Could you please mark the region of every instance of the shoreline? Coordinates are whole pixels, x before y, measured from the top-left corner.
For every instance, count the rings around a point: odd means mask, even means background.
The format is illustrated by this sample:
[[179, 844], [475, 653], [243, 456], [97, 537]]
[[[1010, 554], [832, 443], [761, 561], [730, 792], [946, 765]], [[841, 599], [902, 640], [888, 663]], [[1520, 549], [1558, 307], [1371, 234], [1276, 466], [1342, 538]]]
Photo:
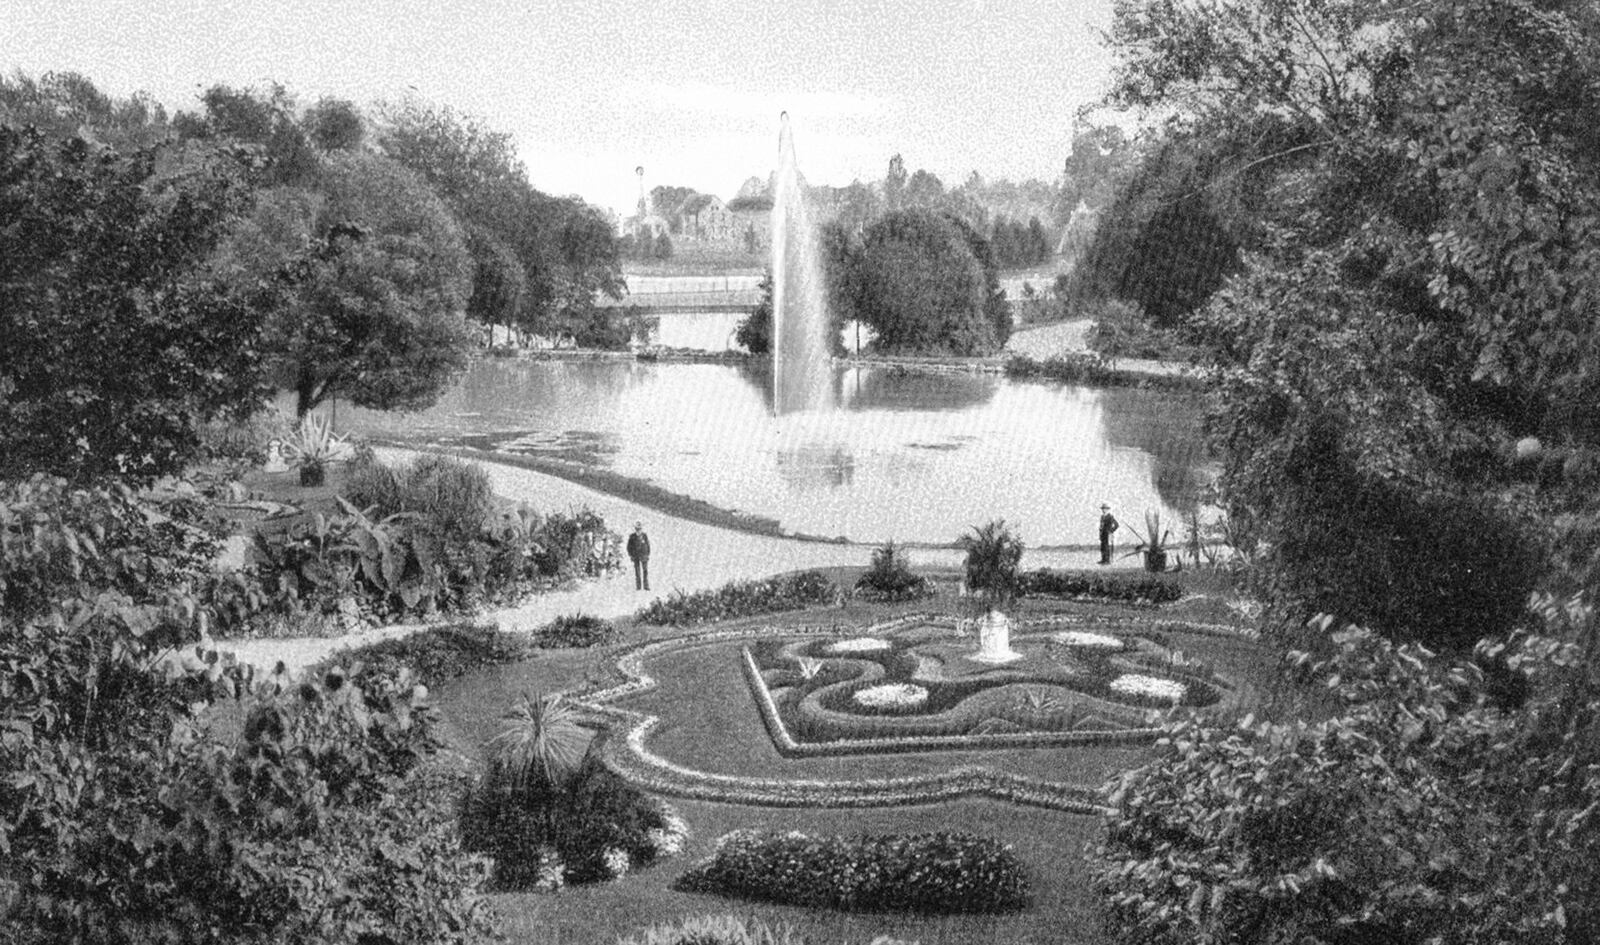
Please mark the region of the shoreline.
[[[860, 540], [841, 536], [828, 537], [788, 531], [775, 519], [724, 508], [697, 498], [668, 490], [646, 480], [559, 459], [521, 454], [511, 454], [470, 447], [411, 442], [392, 438], [376, 438], [369, 441], [372, 445], [425, 453], [432, 453], [539, 472], [684, 520], [750, 535], [849, 548], [877, 548], [884, 542]], [[1045, 544], [1030, 546], [1032, 550], [1044, 552], [1085, 552], [1099, 550], [1096, 542], [1075, 544]], [[961, 546], [953, 539], [947, 542], [913, 541], [895, 542], [897, 548], [916, 550], [953, 550]]]
[[[849, 368], [874, 368], [929, 374], [993, 374], [1021, 382], [1066, 384], [1094, 388], [1143, 387], [1186, 390], [1202, 386], [1204, 382], [1193, 373], [1195, 366], [1181, 363], [1122, 359], [1091, 370], [1075, 371], [1073, 378], [1052, 377], [1047, 371], [1010, 369], [1013, 363], [1040, 365], [1044, 359], [1092, 359], [1091, 352], [1072, 350], [1042, 359], [1014, 352], [982, 357], [888, 355], [848, 355], [831, 358], [834, 363]], [[742, 365], [768, 363], [771, 356], [729, 351], [717, 352], [677, 348], [645, 348], [627, 351], [573, 349], [514, 349], [509, 353], [492, 353], [487, 348], [478, 355], [491, 360], [584, 361]]]

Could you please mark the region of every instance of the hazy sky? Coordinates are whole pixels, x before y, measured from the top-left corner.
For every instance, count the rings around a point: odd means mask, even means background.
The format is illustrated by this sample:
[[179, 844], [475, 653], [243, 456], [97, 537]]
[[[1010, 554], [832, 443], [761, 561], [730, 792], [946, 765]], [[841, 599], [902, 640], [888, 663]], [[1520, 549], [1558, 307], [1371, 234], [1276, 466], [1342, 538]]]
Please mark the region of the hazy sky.
[[816, 184], [881, 178], [893, 153], [901, 153], [909, 169], [927, 168], [953, 187], [975, 169], [986, 177], [1053, 179], [1065, 158], [1074, 113], [1105, 87], [1111, 62], [1098, 37], [1108, 24], [1112, 0], [703, 0], [585, 0], [319, 0], [0, 0], [0, 68], [38, 74], [51, 70], [79, 70], [112, 95], [146, 90], [171, 108], [193, 107], [198, 92], [215, 83], [259, 86], [275, 79], [306, 103], [326, 94], [366, 103], [416, 90], [423, 98], [481, 116], [493, 127], [513, 133], [534, 185], [552, 193], [575, 193], [603, 206], [626, 209], [638, 193], [634, 167], [644, 166], [647, 184], [683, 184], [730, 198], [747, 177], [766, 174], [775, 163], [779, 111], [792, 115], [800, 169]]

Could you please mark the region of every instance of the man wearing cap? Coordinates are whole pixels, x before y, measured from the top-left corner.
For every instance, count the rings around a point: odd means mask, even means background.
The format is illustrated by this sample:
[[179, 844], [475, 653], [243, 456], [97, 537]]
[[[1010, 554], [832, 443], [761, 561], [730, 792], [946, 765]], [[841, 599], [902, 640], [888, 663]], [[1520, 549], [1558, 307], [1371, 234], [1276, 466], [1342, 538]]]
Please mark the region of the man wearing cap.
[[626, 544], [626, 550], [634, 566], [636, 581], [636, 590], [649, 590], [648, 564], [650, 553], [650, 542], [641, 522], [636, 522], [634, 531], [630, 535]]
[[1120, 525], [1111, 513], [1109, 504], [1102, 504], [1101, 509], [1102, 513], [1099, 526], [1099, 537], [1101, 557], [1100, 564], [1107, 565], [1111, 563], [1111, 538]]

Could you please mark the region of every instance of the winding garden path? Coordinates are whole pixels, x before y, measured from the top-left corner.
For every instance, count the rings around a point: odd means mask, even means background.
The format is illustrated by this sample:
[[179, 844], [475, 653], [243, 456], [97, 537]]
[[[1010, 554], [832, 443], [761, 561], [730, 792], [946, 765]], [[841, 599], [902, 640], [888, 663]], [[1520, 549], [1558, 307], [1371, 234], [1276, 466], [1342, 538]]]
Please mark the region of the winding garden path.
[[[717, 588], [731, 581], [756, 579], [807, 568], [867, 565], [871, 552], [861, 547], [758, 535], [688, 521], [539, 472], [481, 461], [496, 494], [548, 512], [586, 506], [601, 515], [612, 529], [625, 533], [640, 521], [652, 540], [651, 591], [635, 591], [631, 568], [572, 588], [541, 594], [516, 607], [487, 613], [482, 619], [498, 623], [505, 630], [530, 632], [561, 615], [581, 612], [612, 620], [629, 615], [658, 598]], [[218, 648], [265, 672], [281, 661], [291, 672], [322, 660], [335, 651], [418, 631], [423, 625], [409, 624], [371, 629], [334, 638], [258, 639], [217, 642]], [[1088, 550], [1028, 551], [1023, 560], [1024, 568], [1084, 568], [1094, 566], [1098, 553]], [[955, 568], [963, 554], [954, 549], [908, 549], [913, 566]], [[385, 448], [377, 451], [384, 462], [406, 461], [420, 454], [407, 450]]]

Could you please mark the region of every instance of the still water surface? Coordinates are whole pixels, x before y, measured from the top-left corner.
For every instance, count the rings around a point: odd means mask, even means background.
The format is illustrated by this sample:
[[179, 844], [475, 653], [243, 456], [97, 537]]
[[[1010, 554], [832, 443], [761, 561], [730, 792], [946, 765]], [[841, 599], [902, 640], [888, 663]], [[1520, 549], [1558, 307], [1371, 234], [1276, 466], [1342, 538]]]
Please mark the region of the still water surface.
[[1143, 510], [1159, 510], [1177, 537], [1179, 512], [1193, 504], [1205, 461], [1194, 397], [1133, 390], [1103, 390], [1017, 382], [982, 374], [914, 374], [887, 368], [837, 368], [839, 411], [774, 417], [770, 377], [748, 366], [616, 361], [528, 361], [483, 359], [433, 409], [412, 415], [339, 408], [340, 429], [430, 443], [466, 444], [513, 453], [544, 454], [595, 465], [727, 508], [776, 519], [791, 532], [851, 539], [948, 542], [978, 523], [1001, 517], [1015, 525], [1028, 545], [1092, 544], [1102, 501], [1111, 504], [1123, 522], [1141, 526]]

